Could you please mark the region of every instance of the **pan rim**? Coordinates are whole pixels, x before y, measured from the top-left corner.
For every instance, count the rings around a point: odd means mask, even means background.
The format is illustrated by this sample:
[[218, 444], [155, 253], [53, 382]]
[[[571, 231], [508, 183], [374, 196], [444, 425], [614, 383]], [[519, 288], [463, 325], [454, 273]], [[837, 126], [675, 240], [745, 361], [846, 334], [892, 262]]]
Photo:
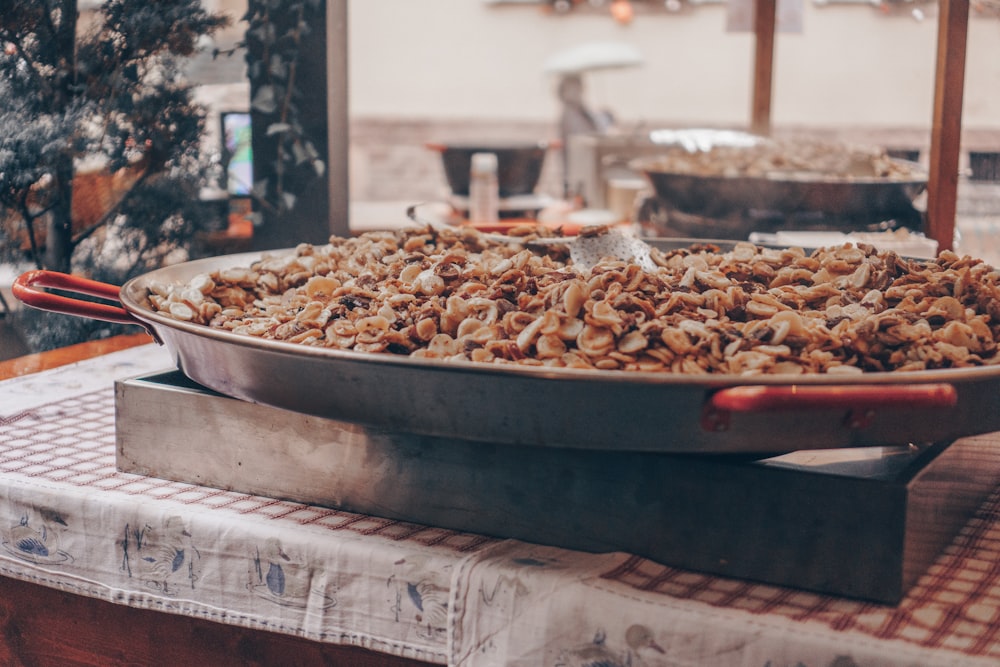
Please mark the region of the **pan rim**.
[[764, 175], [736, 174], [732, 175], [722, 174], [701, 174], [655, 167], [656, 162], [663, 159], [657, 156], [635, 158], [629, 162], [629, 168], [650, 174], [674, 177], [683, 177], [705, 181], [760, 183], [799, 183], [824, 186], [875, 185], [924, 186], [928, 185], [929, 175], [920, 163], [895, 158], [891, 158], [892, 162], [918, 168], [920, 176], [900, 178], [869, 176], [846, 176], [840, 177], [819, 172], [785, 172], [777, 171]]

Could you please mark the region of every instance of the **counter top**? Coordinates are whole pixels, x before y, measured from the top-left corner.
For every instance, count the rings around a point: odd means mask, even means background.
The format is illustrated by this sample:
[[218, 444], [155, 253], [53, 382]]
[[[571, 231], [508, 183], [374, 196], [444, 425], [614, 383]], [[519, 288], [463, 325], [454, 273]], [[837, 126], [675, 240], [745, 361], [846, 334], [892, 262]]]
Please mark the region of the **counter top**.
[[624, 553], [587, 554], [123, 473], [115, 469], [113, 380], [170, 367], [167, 351], [136, 338], [117, 341], [127, 349], [0, 382], [0, 575], [132, 608], [147, 609], [306, 638], [318, 643], [358, 646], [377, 653], [459, 666], [558, 664], [601, 658], [608, 664], [691, 665], [993, 665], [1000, 661], [1000, 494], [995, 492], [901, 603], [894, 607], [814, 594], [680, 570]]

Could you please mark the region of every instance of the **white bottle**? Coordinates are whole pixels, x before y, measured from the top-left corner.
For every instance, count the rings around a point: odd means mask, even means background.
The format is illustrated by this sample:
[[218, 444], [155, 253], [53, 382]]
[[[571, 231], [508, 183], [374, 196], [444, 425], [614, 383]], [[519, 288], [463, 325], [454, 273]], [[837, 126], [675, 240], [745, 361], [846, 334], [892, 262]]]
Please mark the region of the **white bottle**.
[[493, 223], [497, 222], [499, 206], [498, 163], [496, 153], [473, 153], [471, 160], [469, 196], [469, 221], [474, 224]]

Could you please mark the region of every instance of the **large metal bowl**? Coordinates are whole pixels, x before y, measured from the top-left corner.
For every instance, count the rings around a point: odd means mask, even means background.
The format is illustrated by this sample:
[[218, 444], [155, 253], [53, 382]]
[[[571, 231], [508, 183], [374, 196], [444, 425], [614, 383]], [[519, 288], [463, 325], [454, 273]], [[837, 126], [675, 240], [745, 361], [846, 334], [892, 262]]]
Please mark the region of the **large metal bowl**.
[[552, 146], [551, 142], [495, 141], [475, 141], [475, 142], [429, 143], [427, 147], [441, 154], [443, 167], [449, 187], [455, 196], [469, 196], [470, 175], [472, 155], [479, 152], [493, 153], [497, 156], [498, 168], [497, 172], [500, 197], [511, 197], [532, 194], [537, 187], [547, 151]]
[[738, 131], [691, 128], [674, 130], [656, 130], [649, 133], [649, 141], [663, 150], [634, 159], [629, 165], [649, 180], [657, 197], [669, 208], [690, 215], [716, 219], [768, 217], [798, 219], [815, 217], [872, 223], [897, 219], [908, 221], [914, 218], [913, 200], [926, 188], [928, 177], [925, 169], [917, 163], [892, 157], [880, 148], [806, 139], [780, 140]]
[[[890, 220], [900, 216], [912, 217], [914, 200], [927, 186], [927, 176], [899, 179], [854, 177], [850, 178], [831, 177], [820, 174], [775, 174], [767, 176], [731, 176], [699, 175], [667, 171], [662, 166], [662, 160], [655, 156], [634, 159], [629, 165], [646, 176], [658, 198], [670, 206], [685, 213], [712, 218], [725, 218], [753, 212], [771, 212], [784, 215], [812, 213], [839, 218], [871, 220]], [[893, 159], [898, 164], [919, 174], [920, 166], [915, 163]]]

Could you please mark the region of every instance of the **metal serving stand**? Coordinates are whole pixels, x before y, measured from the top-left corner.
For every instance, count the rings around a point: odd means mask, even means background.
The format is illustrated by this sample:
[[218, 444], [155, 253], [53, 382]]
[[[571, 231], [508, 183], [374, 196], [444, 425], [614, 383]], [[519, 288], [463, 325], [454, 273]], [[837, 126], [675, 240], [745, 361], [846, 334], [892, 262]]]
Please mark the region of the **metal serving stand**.
[[677, 567], [886, 603], [898, 602], [1000, 481], [1000, 447], [992, 435], [928, 445], [801, 451], [760, 459], [742, 455], [692, 455], [623, 451], [610, 442], [608, 450], [535, 447], [437, 437], [372, 428], [239, 401], [202, 388], [177, 371], [119, 381], [116, 386], [117, 464], [124, 471], [447, 528], [593, 552], [624, 551]]

